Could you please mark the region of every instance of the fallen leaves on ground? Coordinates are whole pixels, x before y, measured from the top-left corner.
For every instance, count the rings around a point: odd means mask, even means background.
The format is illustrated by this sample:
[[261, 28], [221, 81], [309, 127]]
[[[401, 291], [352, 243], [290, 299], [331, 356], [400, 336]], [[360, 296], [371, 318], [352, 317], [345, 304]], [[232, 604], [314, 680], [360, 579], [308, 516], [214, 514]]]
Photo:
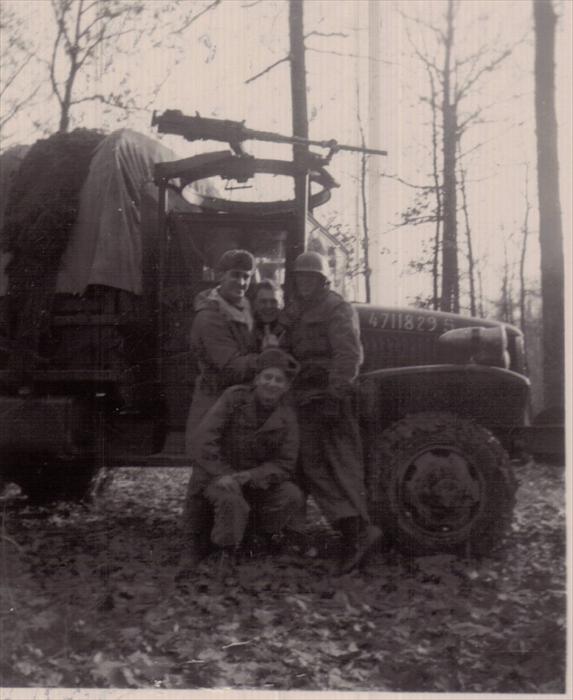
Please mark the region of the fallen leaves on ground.
[[94, 505], [33, 508], [15, 500], [4, 502], [1, 547], [1, 685], [6, 686], [152, 688], [232, 688], [454, 692], [553, 693], [564, 692], [566, 624], [564, 470], [531, 462], [515, 468], [521, 487], [510, 537], [488, 559], [468, 560], [445, 554], [413, 558], [394, 552], [377, 555], [363, 571], [336, 578], [329, 574], [329, 558], [337, 546], [333, 535], [321, 521], [316, 521], [313, 530], [319, 558], [256, 555], [227, 572], [215, 556], [203, 563], [195, 576], [176, 581], [179, 547], [179, 516], [188, 472], [176, 469], [118, 469], [106, 493]]

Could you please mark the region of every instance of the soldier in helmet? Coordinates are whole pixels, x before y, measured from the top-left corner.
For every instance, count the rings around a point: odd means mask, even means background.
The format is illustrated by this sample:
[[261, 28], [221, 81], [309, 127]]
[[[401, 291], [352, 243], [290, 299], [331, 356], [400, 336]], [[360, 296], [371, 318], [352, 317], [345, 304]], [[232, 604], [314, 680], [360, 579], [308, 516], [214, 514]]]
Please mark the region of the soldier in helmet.
[[286, 345], [301, 367], [294, 386], [301, 437], [300, 467], [302, 485], [313, 497], [328, 520], [342, 535], [344, 544], [338, 573], [344, 573], [356, 567], [381, 537], [380, 529], [370, 523], [367, 509], [362, 451], [358, 422], [354, 413], [353, 385], [363, 358], [357, 314], [351, 305], [329, 287], [330, 274], [327, 261], [317, 252], [305, 252], [298, 256], [294, 265], [294, 294], [282, 317], [286, 330]]

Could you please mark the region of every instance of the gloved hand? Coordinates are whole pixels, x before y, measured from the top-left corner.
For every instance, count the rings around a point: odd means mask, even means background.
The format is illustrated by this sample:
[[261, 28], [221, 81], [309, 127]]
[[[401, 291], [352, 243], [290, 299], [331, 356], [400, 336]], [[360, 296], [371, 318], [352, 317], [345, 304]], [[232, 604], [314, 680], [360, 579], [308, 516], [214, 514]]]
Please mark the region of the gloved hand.
[[262, 350], [270, 348], [278, 348], [280, 344], [278, 336], [270, 331], [270, 328], [268, 324], [265, 324], [264, 333], [262, 343]]

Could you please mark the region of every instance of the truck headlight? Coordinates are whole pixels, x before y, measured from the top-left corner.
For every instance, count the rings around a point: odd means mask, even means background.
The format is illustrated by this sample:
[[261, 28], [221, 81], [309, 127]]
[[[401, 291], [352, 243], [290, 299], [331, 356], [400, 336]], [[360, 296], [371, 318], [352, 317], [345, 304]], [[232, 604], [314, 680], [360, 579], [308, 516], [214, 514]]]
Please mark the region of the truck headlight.
[[507, 334], [504, 326], [497, 326], [492, 328], [470, 327], [450, 330], [440, 335], [439, 342], [443, 349], [457, 361], [468, 362], [505, 368], [509, 368], [510, 362]]

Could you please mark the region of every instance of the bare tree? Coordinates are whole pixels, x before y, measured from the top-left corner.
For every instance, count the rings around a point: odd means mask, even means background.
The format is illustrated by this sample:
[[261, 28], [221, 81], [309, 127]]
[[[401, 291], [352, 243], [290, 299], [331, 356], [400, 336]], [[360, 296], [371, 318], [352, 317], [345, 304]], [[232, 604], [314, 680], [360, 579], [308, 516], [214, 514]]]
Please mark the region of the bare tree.
[[[410, 24], [420, 26], [435, 39], [435, 51], [420, 48], [407, 29], [410, 43], [416, 55], [425, 67], [429, 77], [430, 97], [422, 100], [429, 103], [433, 114], [433, 125], [436, 121], [435, 110], [439, 107], [441, 152], [441, 168], [440, 177], [436, 177], [437, 142], [434, 125], [433, 153], [434, 167], [433, 180], [435, 193], [440, 189], [441, 197], [436, 194], [436, 203], [433, 210], [426, 210], [425, 220], [435, 222], [434, 256], [437, 256], [441, 237], [441, 284], [440, 306], [441, 310], [458, 312], [460, 308], [460, 290], [458, 220], [458, 197], [460, 189], [458, 160], [463, 156], [459, 146], [462, 137], [491, 105], [483, 104], [469, 110], [464, 108], [468, 95], [474, 95], [481, 81], [501, 64], [510, 55], [520, 39], [513, 46], [504, 46], [501, 42], [492, 48], [484, 43], [471, 53], [465, 53], [459, 48], [464, 43], [457, 40], [458, 12], [464, 5], [457, 0], [447, 0], [442, 24], [436, 25], [402, 14]], [[437, 289], [437, 265], [434, 260], [434, 289]], [[438, 227], [441, 221], [441, 236]]]
[[[213, 0], [207, 3], [196, 0], [181, 5], [170, 0], [159, 4], [136, 0], [125, 2], [121, 0], [50, 0], [55, 24], [55, 35], [49, 56], [44, 62], [48, 70], [50, 85], [59, 107], [59, 132], [69, 131], [73, 109], [82, 103], [98, 102], [126, 111], [149, 106], [138, 105], [125, 77], [117, 91], [101, 92], [98, 78], [111, 71], [119, 53], [131, 53], [144, 36], [148, 37], [159, 34], [164, 39], [182, 35], [186, 29], [207, 11], [220, 4], [221, 0]], [[161, 40], [156, 37], [154, 47], [160, 46]], [[156, 94], [161, 84], [156, 87]]]
[[78, 96], [76, 87], [80, 74], [98, 59], [103, 56], [103, 70], [109, 69], [114, 52], [111, 46], [117, 47], [120, 40], [137, 31], [131, 24], [131, 20], [141, 14], [143, 7], [143, 2], [122, 3], [116, 0], [103, 3], [90, 0], [51, 0], [56, 29], [50, 57], [47, 61], [52, 91], [57, 100], [60, 112], [58, 131], [65, 132], [69, 131], [72, 108], [83, 102], [99, 100], [119, 101], [115, 97], [96, 93]]
[[20, 114], [22, 110], [31, 105], [41, 87], [41, 79], [30, 80], [30, 68], [34, 60], [33, 54], [24, 37], [22, 22], [7, 5], [0, 11], [0, 102], [2, 109], [0, 116], [0, 149], [7, 140], [6, 127]]
[[[468, 202], [466, 188], [466, 171], [459, 158], [458, 160], [459, 172], [459, 183], [461, 198], [461, 207], [464, 217], [468, 271], [470, 307], [470, 313], [473, 317], [477, 315], [475, 280], [475, 262], [473, 249], [472, 232], [470, 222]], [[458, 143], [458, 151], [459, 149], [459, 141]]]
[[440, 272], [439, 265], [441, 242], [442, 210], [442, 189], [440, 181], [440, 177], [438, 161], [438, 125], [437, 121], [438, 117], [437, 93], [434, 74], [426, 65], [430, 87], [430, 104], [432, 115], [432, 176], [434, 188], [435, 205], [436, 209], [435, 216], [435, 226], [432, 267], [433, 299], [433, 308], [437, 311], [440, 307], [439, 292], [438, 294]]
[[[303, 0], [289, 0], [289, 22], [291, 93], [292, 127], [293, 135], [304, 138], [308, 138], [308, 119], [305, 54], [304, 27], [304, 9]], [[293, 254], [298, 254], [304, 250], [308, 204], [309, 183], [308, 174], [304, 165], [308, 155], [308, 146], [304, 144], [294, 144], [293, 149], [293, 160], [298, 173], [294, 179], [295, 195], [297, 206], [297, 234]]]
[[[371, 303], [371, 278], [370, 257], [369, 253], [370, 249], [370, 236], [368, 216], [367, 177], [368, 156], [364, 151], [360, 155], [360, 171], [359, 180], [362, 220], [362, 234], [360, 248], [362, 254], [363, 264], [363, 271], [365, 290], [365, 299], [366, 303]], [[356, 80], [356, 115], [359, 128], [361, 147], [366, 148], [366, 143], [361, 113], [359, 80]]]
[[442, 136], [443, 178], [443, 217], [441, 310], [459, 312], [459, 280], [458, 263], [456, 153], [458, 131], [457, 114], [457, 100], [454, 94], [453, 77], [452, 73], [454, 40], [454, 0], [448, 0], [446, 19], [446, 29], [442, 36], [444, 55], [441, 74], [442, 96]]
[[482, 266], [478, 261], [477, 268], [478, 297], [479, 302], [478, 305], [479, 316], [483, 318], [485, 317], [484, 295], [483, 284], [483, 279]]
[[519, 273], [520, 293], [519, 297], [520, 319], [520, 325], [521, 329], [525, 334], [526, 322], [526, 298], [527, 294], [525, 274], [525, 266], [529, 233], [529, 217], [531, 209], [531, 205], [529, 197], [529, 164], [525, 163], [525, 176], [524, 193], [525, 207], [524, 220], [521, 229], [521, 245], [519, 267]]
[[498, 316], [501, 321], [513, 324], [514, 320], [513, 278], [507, 245], [507, 241], [504, 237], [503, 243], [504, 247], [504, 259], [501, 289], [501, 296], [499, 304], [499, 311]]
[[559, 191], [559, 174], [557, 140], [557, 124], [555, 102], [555, 29], [557, 20], [552, 0], [534, 0], [533, 5], [535, 40], [535, 101], [539, 211], [539, 236], [541, 252], [541, 284], [543, 304], [543, 354], [544, 400], [545, 408], [564, 406], [565, 373], [564, 368], [564, 273], [563, 240]]

